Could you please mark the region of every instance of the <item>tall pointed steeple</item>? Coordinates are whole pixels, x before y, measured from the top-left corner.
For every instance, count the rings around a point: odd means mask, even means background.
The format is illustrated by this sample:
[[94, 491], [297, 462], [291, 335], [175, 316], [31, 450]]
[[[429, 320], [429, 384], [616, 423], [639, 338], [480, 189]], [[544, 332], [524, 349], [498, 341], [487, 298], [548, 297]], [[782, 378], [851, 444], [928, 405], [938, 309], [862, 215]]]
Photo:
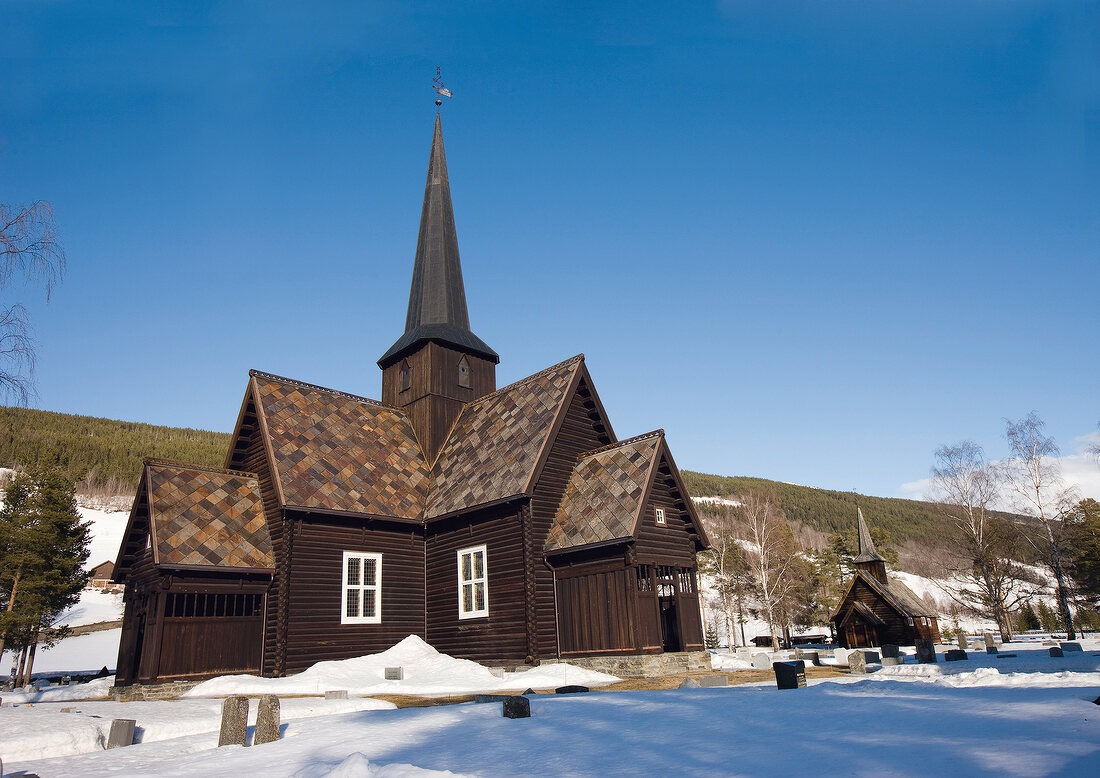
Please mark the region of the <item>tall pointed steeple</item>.
[[405, 330], [403, 334], [377, 362], [383, 368], [425, 341], [435, 341], [489, 360], [496, 365], [500, 356], [470, 330], [440, 119], [437, 112], [422, 209]]
[[885, 565], [886, 560], [876, 550], [867, 525], [860, 508], [857, 505], [857, 525], [859, 553], [853, 560], [853, 564], [857, 569], [865, 571], [883, 583], [887, 583], [887, 577]]

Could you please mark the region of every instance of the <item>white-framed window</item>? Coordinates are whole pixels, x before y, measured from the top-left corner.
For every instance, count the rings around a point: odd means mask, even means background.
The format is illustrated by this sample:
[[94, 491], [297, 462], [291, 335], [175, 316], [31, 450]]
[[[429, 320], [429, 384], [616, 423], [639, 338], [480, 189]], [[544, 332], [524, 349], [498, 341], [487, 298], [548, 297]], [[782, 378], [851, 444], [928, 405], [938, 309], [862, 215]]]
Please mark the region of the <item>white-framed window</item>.
[[480, 546], [457, 550], [458, 574], [458, 611], [460, 619], [487, 617], [489, 613], [487, 581], [487, 546]]
[[377, 553], [367, 553], [355, 551], [343, 551], [343, 562], [341, 618], [341, 624], [381, 623], [381, 601], [382, 555]]
[[666, 525], [666, 519], [665, 512], [663, 508], [655, 508], [655, 520], [656, 524], [661, 525]]

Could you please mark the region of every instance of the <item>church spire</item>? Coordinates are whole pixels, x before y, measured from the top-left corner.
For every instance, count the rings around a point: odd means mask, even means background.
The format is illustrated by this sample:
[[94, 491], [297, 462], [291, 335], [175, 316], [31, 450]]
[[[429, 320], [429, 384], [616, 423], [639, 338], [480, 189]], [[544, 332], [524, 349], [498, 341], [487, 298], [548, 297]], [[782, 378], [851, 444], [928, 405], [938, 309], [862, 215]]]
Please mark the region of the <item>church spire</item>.
[[885, 558], [878, 554], [873, 543], [867, 524], [859, 507], [857, 505], [857, 523], [859, 550], [859, 554], [854, 558], [853, 562], [885, 562]]
[[470, 330], [442, 135], [441, 120], [437, 113], [435, 123], [415, 258], [405, 332], [377, 362], [383, 369], [427, 341], [437, 342], [497, 363], [500, 356]]

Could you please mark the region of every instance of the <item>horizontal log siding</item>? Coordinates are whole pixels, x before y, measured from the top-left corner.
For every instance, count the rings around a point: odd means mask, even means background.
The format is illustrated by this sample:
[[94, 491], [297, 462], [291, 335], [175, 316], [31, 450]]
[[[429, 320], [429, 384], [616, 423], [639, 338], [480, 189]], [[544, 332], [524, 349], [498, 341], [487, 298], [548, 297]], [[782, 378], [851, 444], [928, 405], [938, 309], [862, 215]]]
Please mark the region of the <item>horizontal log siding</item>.
[[[420, 527], [354, 519], [344, 519], [292, 511], [289, 515], [294, 524], [293, 557], [289, 583], [293, 595], [289, 600], [286, 672], [291, 673], [304, 669], [318, 661], [348, 658], [385, 650], [411, 634], [425, 637], [423, 585], [424, 575], [424, 540]], [[342, 571], [344, 550], [382, 554], [381, 622], [377, 624], [340, 624], [343, 603]]]
[[536, 582], [537, 645], [540, 657], [552, 657], [558, 654], [553, 573], [546, 567], [541, 550], [552, 526], [566, 486], [571, 475], [579, 453], [608, 444], [612, 441], [600, 417], [588, 386], [583, 379], [569, 403], [563, 422], [556, 437], [534, 490], [531, 505], [533, 535], [531, 546], [537, 552], [533, 566]]
[[[439, 651], [462, 658], [484, 661], [506, 660], [523, 661], [526, 655], [524, 580], [520, 508], [501, 506], [464, 516], [461, 520], [446, 520], [429, 525], [426, 541], [427, 581], [427, 641]], [[458, 550], [485, 544], [487, 548], [487, 572], [489, 616], [480, 618], [458, 619]]]
[[[695, 568], [696, 547], [690, 536], [693, 531], [682, 496], [677, 489], [669, 467], [662, 456], [649, 497], [643, 510], [636, 534], [637, 539], [636, 548], [639, 562]], [[655, 519], [655, 509], [659, 507], [665, 510], [666, 525], [657, 525]]]
[[[929, 626], [922, 625], [919, 617], [915, 617], [913, 626], [908, 625], [908, 617], [904, 616], [861, 580], [857, 579], [838, 611], [843, 615], [855, 600], [862, 603], [886, 624], [882, 627], [877, 627], [877, 633], [881, 643], [892, 643], [898, 645], [912, 645], [916, 638], [939, 640], [938, 621], [932, 618]], [[859, 612], [852, 614], [852, 619], [867, 623]], [[875, 628], [868, 623], [868, 627], [874, 633]]]

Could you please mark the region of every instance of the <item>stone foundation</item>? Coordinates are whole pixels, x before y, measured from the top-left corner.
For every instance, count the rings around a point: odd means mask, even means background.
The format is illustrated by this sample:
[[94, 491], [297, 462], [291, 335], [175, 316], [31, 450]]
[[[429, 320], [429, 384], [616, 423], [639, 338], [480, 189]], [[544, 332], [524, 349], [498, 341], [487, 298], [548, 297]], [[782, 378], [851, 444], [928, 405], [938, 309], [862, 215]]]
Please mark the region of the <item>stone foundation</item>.
[[575, 666], [606, 673], [625, 678], [634, 678], [655, 677], [681, 674], [711, 672], [712, 668], [709, 653], [705, 651], [696, 652], [672, 652], [648, 655], [624, 655], [585, 657], [566, 657], [558, 659], [543, 659], [542, 664], [561, 663], [565, 662]]
[[121, 687], [115, 686], [108, 691], [111, 699], [118, 702], [125, 702], [175, 699], [201, 682], [199, 681], [174, 681], [165, 683], [144, 685], [136, 684]]

